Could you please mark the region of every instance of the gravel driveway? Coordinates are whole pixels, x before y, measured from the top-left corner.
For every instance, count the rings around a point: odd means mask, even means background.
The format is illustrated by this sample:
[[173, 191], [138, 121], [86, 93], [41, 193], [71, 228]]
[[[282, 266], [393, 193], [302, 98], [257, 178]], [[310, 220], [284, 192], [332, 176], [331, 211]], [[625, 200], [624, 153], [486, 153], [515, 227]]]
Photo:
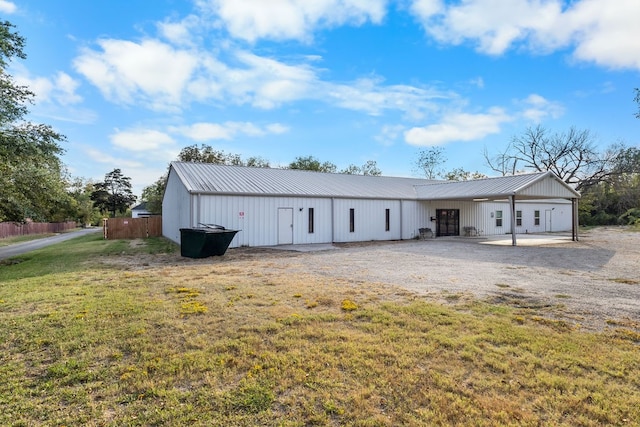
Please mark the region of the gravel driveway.
[[[519, 238], [519, 246], [513, 247], [509, 236], [502, 237], [500, 242], [493, 239], [441, 238], [423, 241], [379, 242], [336, 245], [337, 249], [297, 253], [271, 251], [263, 254], [266, 268], [286, 269], [292, 273], [309, 273], [350, 280], [359, 283], [382, 283], [400, 287], [413, 292], [446, 301], [469, 295], [495, 302], [542, 310], [588, 329], [601, 329], [611, 320], [626, 320], [640, 326], [640, 233], [612, 227], [591, 230], [581, 235], [579, 242], [573, 242], [568, 238], [556, 237], [550, 240], [540, 236], [526, 236], [532, 240]], [[219, 262], [241, 260], [242, 248], [236, 252], [231, 250]], [[248, 248], [245, 256], [255, 249]]]

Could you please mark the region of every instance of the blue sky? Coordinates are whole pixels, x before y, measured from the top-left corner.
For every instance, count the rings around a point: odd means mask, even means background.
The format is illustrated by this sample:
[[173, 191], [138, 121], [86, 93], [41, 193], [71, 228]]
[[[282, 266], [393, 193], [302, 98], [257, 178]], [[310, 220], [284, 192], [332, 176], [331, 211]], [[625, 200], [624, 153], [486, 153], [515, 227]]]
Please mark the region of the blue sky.
[[99, 181], [115, 167], [131, 178], [136, 194], [163, 174], [183, 146], [205, 143], [225, 152], [268, 159], [274, 167], [287, 165], [298, 156], [312, 155], [342, 168], [375, 160], [385, 176], [417, 176], [415, 161], [420, 150], [435, 145], [445, 148], [446, 171], [457, 167], [493, 175], [484, 163], [482, 152], [499, 153], [513, 136], [536, 124], [560, 133], [572, 126], [590, 131], [602, 149], [618, 141], [637, 147], [640, 142], [633, 88], [640, 87], [640, 0], [450, 0], [158, 0], [98, 1], [76, 0], [0, 0], [0, 19], [11, 21], [27, 40], [27, 60], [12, 62], [10, 74], [38, 94], [29, 119], [51, 125], [66, 136], [64, 161], [71, 175]]

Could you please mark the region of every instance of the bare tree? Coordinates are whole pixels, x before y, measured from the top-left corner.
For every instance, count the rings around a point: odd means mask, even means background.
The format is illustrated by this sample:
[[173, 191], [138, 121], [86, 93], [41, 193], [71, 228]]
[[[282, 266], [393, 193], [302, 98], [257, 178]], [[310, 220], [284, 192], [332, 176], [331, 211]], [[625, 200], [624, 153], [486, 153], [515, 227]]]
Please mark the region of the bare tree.
[[493, 156], [490, 155], [486, 147], [484, 148], [483, 155], [485, 160], [485, 164], [491, 168], [494, 171], [500, 174], [501, 176], [514, 175], [518, 173], [516, 160], [512, 158], [510, 152], [512, 148], [510, 143], [505, 149], [505, 150]]
[[505, 175], [515, 173], [520, 170], [551, 171], [564, 181], [575, 186], [578, 191], [605, 180], [614, 173], [621, 147], [614, 146], [603, 152], [598, 151], [592, 134], [587, 130], [579, 130], [572, 126], [567, 132], [552, 134], [541, 125], [532, 128], [528, 128], [523, 135], [513, 137], [507, 149], [502, 153], [492, 158], [485, 152], [485, 159], [490, 168]]

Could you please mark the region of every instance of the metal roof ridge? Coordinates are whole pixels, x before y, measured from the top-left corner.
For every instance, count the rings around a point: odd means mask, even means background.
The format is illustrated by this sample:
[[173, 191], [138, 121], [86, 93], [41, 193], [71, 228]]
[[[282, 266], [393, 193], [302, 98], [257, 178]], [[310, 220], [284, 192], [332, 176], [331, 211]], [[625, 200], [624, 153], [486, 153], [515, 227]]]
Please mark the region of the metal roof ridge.
[[499, 180], [503, 180], [512, 179], [518, 177], [532, 176], [537, 175], [536, 180], [540, 179], [544, 176], [550, 173], [553, 174], [550, 170], [545, 172], [535, 172], [527, 173], [512, 175], [508, 175], [493, 177], [488, 177], [463, 181], [443, 180], [435, 182], [427, 182], [423, 184], [415, 184], [416, 187], [423, 186], [439, 185], [448, 184], [454, 184], [477, 183], [482, 181]]

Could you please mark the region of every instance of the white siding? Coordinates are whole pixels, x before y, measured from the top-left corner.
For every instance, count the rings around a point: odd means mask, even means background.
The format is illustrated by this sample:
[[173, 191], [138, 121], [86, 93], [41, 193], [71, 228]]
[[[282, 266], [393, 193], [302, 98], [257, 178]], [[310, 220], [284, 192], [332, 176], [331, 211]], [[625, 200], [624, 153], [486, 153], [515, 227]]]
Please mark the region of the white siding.
[[402, 239], [413, 239], [419, 237], [419, 228], [432, 228], [429, 220], [428, 211], [424, 203], [413, 200], [402, 200]]
[[[400, 222], [401, 224], [400, 205], [400, 200], [374, 200], [334, 199], [334, 242], [349, 242], [379, 240], [399, 240], [401, 236]], [[390, 231], [385, 231], [385, 210], [390, 209]], [[354, 231], [350, 232], [350, 209], [354, 209]]]
[[523, 189], [518, 192], [518, 197], [526, 197], [530, 198], [534, 197], [555, 198], [575, 198], [576, 194], [572, 191], [559, 179], [553, 176], [549, 176], [544, 179], [535, 183], [528, 187]]
[[[520, 202], [516, 202], [516, 210], [522, 210], [522, 226], [516, 226], [516, 233], [539, 233], [547, 231], [553, 232], [566, 231], [571, 231], [572, 227], [572, 210], [571, 203], [567, 201], [550, 202], [540, 201], [524, 201]], [[540, 224], [535, 226], [534, 219], [534, 210], [540, 210]], [[545, 230], [545, 216], [550, 215], [550, 230]]]
[[[293, 208], [293, 244], [331, 243], [332, 239], [331, 220], [331, 200], [320, 198], [267, 197], [245, 196], [226, 196], [202, 195], [199, 199], [198, 211], [199, 215], [199, 222], [207, 224], [218, 224], [230, 229], [241, 230], [231, 243], [230, 247], [249, 246], [270, 246], [278, 244], [278, 208]], [[309, 233], [309, 208], [314, 208], [314, 228], [313, 233]]]
[[[436, 216], [436, 209], [460, 209], [460, 235], [464, 235], [463, 227], [468, 226], [475, 227], [479, 235], [497, 235], [511, 233], [511, 217], [510, 204], [506, 202], [443, 201], [421, 202], [421, 207], [424, 211], [426, 220]], [[571, 203], [567, 201], [516, 201], [516, 211], [522, 211], [522, 226], [516, 226], [516, 233], [534, 233], [545, 232], [545, 210], [551, 217], [551, 231], [570, 231], [572, 226], [571, 215]], [[496, 226], [496, 211], [502, 211], [502, 226]], [[540, 224], [536, 226], [534, 222], [534, 210], [540, 210]], [[429, 221], [429, 227], [436, 233], [436, 223]]]
[[[495, 235], [511, 233], [511, 214], [508, 202], [474, 202], [470, 200], [440, 200], [422, 201], [410, 198], [402, 200], [384, 199], [354, 199], [317, 195], [295, 196], [190, 194], [175, 170], [171, 168], [163, 201], [163, 235], [180, 244], [180, 228], [196, 227], [200, 224], [218, 224], [230, 229], [240, 230], [231, 243], [230, 247], [249, 246], [270, 246], [278, 244], [278, 210], [282, 208], [292, 209], [293, 215], [292, 242], [296, 244], [411, 239], [419, 236], [419, 228], [431, 228], [436, 234], [436, 223], [430, 219], [436, 216], [436, 209], [458, 209], [460, 213], [459, 232], [463, 236], [465, 226], [474, 226], [480, 235]], [[572, 224], [571, 202], [564, 200], [517, 200], [516, 210], [522, 210], [522, 225], [515, 228], [517, 233], [529, 233], [551, 231], [570, 231]], [[558, 183], [548, 178], [524, 190], [523, 196], [532, 197], [539, 193], [561, 197], [566, 195], [566, 188], [556, 188]], [[309, 229], [309, 208], [314, 209], [314, 222], [313, 233]], [[502, 211], [502, 226], [496, 226], [496, 211]], [[350, 209], [354, 209], [354, 230], [350, 231]], [[534, 225], [534, 214], [536, 210], [540, 211], [540, 224]], [[386, 230], [386, 213], [389, 209], [389, 230]]]
[[163, 228], [163, 235], [176, 243], [180, 243], [180, 228], [187, 228], [192, 226], [190, 215], [191, 196], [175, 173], [171, 172], [169, 175], [163, 201], [163, 213], [162, 218]]

